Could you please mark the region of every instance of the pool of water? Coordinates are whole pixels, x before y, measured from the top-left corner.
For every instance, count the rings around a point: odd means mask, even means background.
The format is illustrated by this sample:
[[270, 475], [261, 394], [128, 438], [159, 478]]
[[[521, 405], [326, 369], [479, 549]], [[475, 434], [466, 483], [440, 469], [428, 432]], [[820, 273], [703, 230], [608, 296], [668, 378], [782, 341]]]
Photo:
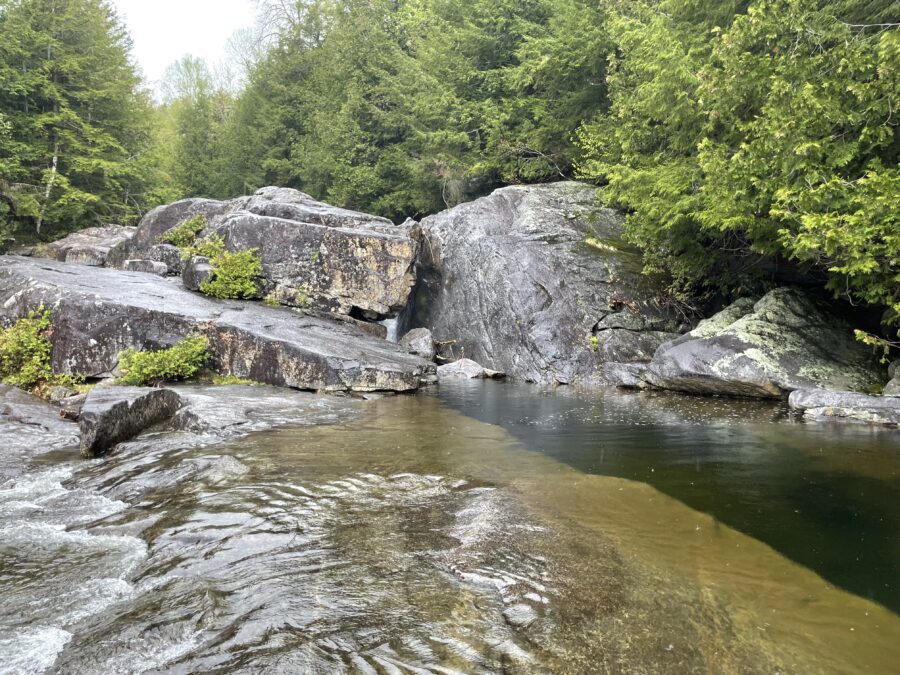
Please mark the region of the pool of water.
[[[248, 426], [240, 436], [162, 429], [125, 445], [107, 460], [80, 462], [67, 450], [42, 455], [0, 487], [0, 672], [147, 673], [701, 672], [891, 673], [900, 661], [900, 617], [896, 612], [900, 435], [861, 428], [833, 429], [791, 422], [772, 404], [614, 393], [591, 394], [494, 383], [458, 383], [416, 395], [368, 401], [308, 397], [279, 401], [278, 428]], [[261, 412], [270, 390], [257, 391]]]

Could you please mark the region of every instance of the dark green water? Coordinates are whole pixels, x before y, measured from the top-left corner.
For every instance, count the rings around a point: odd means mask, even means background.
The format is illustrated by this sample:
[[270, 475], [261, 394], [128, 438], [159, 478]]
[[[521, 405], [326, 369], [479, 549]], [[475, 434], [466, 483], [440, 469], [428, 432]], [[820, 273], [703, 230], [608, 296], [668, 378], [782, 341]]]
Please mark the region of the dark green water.
[[583, 394], [567, 389], [549, 391], [501, 383], [456, 382], [440, 386], [439, 398], [463, 414], [504, 428], [531, 449], [544, 453], [583, 472], [641, 481], [767, 544], [789, 558], [817, 572], [831, 583], [900, 612], [900, 432], [859, 426], [822, 425], [785, 421], [785, 412], [770, 403], [652, 394]]

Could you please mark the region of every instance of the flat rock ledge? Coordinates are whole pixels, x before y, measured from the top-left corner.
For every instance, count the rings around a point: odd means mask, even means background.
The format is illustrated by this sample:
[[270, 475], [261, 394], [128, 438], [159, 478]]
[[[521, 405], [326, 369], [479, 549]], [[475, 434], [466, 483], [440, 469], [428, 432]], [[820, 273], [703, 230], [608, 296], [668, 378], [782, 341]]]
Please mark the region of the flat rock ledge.
[[272, 308], [259, 303], [222, 301], [197, 295], [158, 276], [13, 256], [0, 256], [0, 325], [10, 323], [43, 305], [52, 310], [53, 346], [52, 363], [56, 372], [98, 378], [118, 375], [118, 356], [124, 349], [153, 350], [171, 346], [193, 332], [209, 338], [211, 366], [219, 372], [277, 386], [320, 391], [411, 391], [434, 378], [435, 366], [399, 346], [375, 337], [352, 325], [304, 315], [286, 308]]
[[791, 409], [802, 413], [805, 419], [815, 421], [855, 422], [897, 427], [900, 423], [900, 397], [871, 395], [842, 391], [830, 391], [818, 389], [800, 389], [790, 393], [789, 402]]
[[100, 457], [110, 452], [116, 444], [129, 440], [145, 430], [174, 416], [182, 406], [181, 396], [169, 389], [157, 389], [137, 387], [109, 386], [94, 388], [87, 397], [81, 410], [79, 425], [81, 433], [81, 455], [86, 458]]

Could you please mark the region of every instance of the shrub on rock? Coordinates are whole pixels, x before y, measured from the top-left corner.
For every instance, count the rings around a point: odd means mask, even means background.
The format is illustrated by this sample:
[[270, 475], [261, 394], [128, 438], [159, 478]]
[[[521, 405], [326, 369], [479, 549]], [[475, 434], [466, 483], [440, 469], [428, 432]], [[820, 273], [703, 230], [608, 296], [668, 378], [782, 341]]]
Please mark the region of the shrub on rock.
[[77, 383], [78, 378], [54, 374], [51, 364], [52, 344], [50, 340], [51, 332], [51, 312], [43, 307], [31, 312], [8, 328], [0, 331], [0, 379], [4, 384], [39, 393], [58, 385], [73, 385]]
[[158, 385], [163, 382], [190, 379], [197, 374], [207, 361], [209, 344], [207, 338], [192, 334], [170, 348], [154, 352], [144, 352], [133, 350], [126, 350], [120, 354], [119, 365], [124, 374], [122, 381], [126, 384], [139, 386], [146, 385]]

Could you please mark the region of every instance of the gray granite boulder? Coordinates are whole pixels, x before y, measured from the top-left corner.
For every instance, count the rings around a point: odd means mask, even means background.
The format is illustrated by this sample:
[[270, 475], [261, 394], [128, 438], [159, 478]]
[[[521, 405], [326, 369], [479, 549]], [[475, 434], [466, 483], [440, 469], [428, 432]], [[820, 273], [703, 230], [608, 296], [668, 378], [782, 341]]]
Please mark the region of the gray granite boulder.
[[9, 256], [0, 257], [0, 325], [11, 322], [42, 305], [52, 310], [53, 344], [52, 362], [56, 372], [106, 378], [117, 373], [119, 353], [125, 349], [154, 350], [171, 346], [192, 332], [203, 334], [210, 340], [210, 364], [222, 373], [275, 385], [301, 389], [335, 391], [412, 391], [431, 378], [436, 367], [395, 344], [381, 340], [348, 323], [302, 315], [285, 308], [272, 308], [259, 303], [214, 300], [191, 292], [164, 279], [150, 275]]
[[799, 389], [790, 393], [789, 402], [791, 409], [802, 412], [805, 419], [819, 421], [855, 422], [892, 426], [900, 425], [900, 398], [889, 396], [878, 396], [842, 391], [833, 391], [818, 389]]
[[103, 227], [94, 227], [79, 231], [44, 246], [40, 246], [35, 249], [35, 253], [39, 256], [70, 263], [94, 266], [104, 266], [111, 250], [117, 246], [129, 241], [136, 234], [136, 228], [117, 225], [110, 225]]
[[416, 232], [421, 240], [419, 280], [403, 325], [429, 328], [438, 342], [453, 344], [454, 352], [508, 372], [509, 376], [524, 381], [571, 383], [589, 380], [603, 362], [637, 362], [649, 359], [660, 344], [677, 336], [678, 321], [654, 300], [660, 291], [642, 272], [641, 254], [623, 242], [623, 216], [615, 211], [596, 207], [595, 188], [578, 183], [565, 182], [547, 185], [507, 187], [481, 199], [424, 219]]
[[481, 379], [485, 378], [485, 369], [479, 364], [469, 359], [461, 359], [452, 363], [444, 365], [438, 367], [437, 374], [439, 379]]
[[135, 387], [108, 386], [95, 388], [88, 395], [81, 409], [79, 423], [81, 434], [81, 453], [84, 458], [98, 457], [108, 453], [116, 444], [131, 439], [143, 431], [174, 416], [182, 406], [181, 398], [176, 392], [169, 389], [158, 389]]
[[655, 387], [692, 393], [770, 398], [782, 398], [796, 388], [823, 388], [835, 390], [868, 391], [878, 389], [884, 380], [882, 370], [868, 348], [856, 340], [851, 325], [836, 314], [830, 304], [820, 301], [797, 289], [781, 288], [771, 292], [758, 301], [741, 300], [700, 325], [693, 331], [660, 347], [645, 374], [646, 379]]
[[408, 332], [400, 339], [399, 344], [404, 347], [409, 351], [429, 361], [434, 361], [436, 354], [436, 350], [434, 338], [430, 330], [422, 328], [418, 328]]

